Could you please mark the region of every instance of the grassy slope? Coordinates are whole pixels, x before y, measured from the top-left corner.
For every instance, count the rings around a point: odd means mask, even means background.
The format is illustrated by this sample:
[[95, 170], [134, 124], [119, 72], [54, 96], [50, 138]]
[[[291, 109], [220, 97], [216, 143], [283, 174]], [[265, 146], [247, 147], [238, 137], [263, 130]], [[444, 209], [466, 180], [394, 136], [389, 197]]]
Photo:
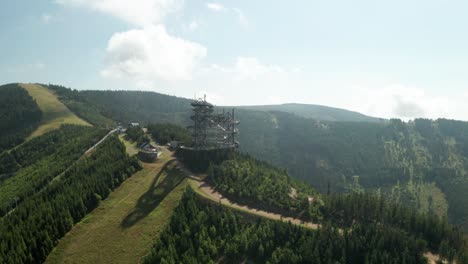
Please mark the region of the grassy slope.
[[[118, 188], [96, 209], [87, 216], [68, 233], [60, 242], [45, 263], [137, 263], [151, 248], [155, 239], [169, 221], [173, 211], [185, 190], [187, 183], [180, 171], [174, 168], [174, 164], [171, 160], [170, 152], [165, 151], [160, 160], [152, 164], [144, 163], [144, 168], [128, 179]], [[128, 153], [134, 153], [133, 145], [125, 141]]]
[[34, 84], [20, 84], [20, 87], [26, 89], [31, 96], [35, 99], [39, 107], [43, 113], [43, 117], [39, 126], [29, 137], [29, 139], [34, 137], [39, 136], [49, 131], [59, 128], [63, 124], [73, 124], [80, 125], [91, 126], [89, 123], [81, 119], [68, 109], [63, 103], [58, 100], [57, 96], [48, 89], [40, 85]]

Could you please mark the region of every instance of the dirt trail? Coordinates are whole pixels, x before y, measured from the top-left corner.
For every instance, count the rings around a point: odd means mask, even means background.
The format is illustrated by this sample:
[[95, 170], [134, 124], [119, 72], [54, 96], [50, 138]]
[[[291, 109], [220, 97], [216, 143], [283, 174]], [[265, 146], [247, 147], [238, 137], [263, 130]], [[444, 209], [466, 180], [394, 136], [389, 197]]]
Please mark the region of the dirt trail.
[[[244, 205], [239, 204], [231, 201], [215, 190], [215, 188], [207, 183], [204, 179], [208, 175], [200, 174], [196, 175], [192, 173], [187, 169], [178, 161], [178, 167], [186, 174], [189, 179], [189, 183], [192, 188], [200, 195], [206, 198], [225, 206], [256, 215], [274, 220], [280, 220], [284, 222], [290, 222], [294, 224], [306, 227], [312, 229], [317, 229], [320, 225], [315, 223], [302, 221], [302, 220], [290, 217], [285, 217], [279, 214], [265, 211], [254, 208]], [[422, 255], [428, 259], [428, 264], [436, 264], [440, 259], [439, 255], [427, 252]]]
[[189, 171], [180, 163], [178, 163], [178, 167], [188, 176], [190, 186], [198, 193], [204, 197], [228, 207], [232, 208], [274, 220], [280, 220], [284, 222], [290, 222], [294, 224], [306, 227], [312, 229], [316, 229], [320, 226], [318, 224], [310, 222], [305, 222], [299, 219], [290, 217], [286, 217], [279, 214], [266, 211], [239, 204], [228, 199], [229, 198], [224, 197], [205, 181], [203, 179], [207, 175], [194, 175]]

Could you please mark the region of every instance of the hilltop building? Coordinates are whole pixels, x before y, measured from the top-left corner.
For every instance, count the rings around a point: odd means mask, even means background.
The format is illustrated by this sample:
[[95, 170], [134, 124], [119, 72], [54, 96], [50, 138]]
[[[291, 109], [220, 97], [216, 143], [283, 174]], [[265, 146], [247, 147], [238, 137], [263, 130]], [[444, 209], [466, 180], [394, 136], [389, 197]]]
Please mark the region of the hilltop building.
[[141, 161], [148, 162], [153, 162], [155, 161], [157, 157], [159, 157], [161, 153], [158, 147], [153, 145], [153, 144], [146, 142], [139, 146], [139, 151], [137, 155], [137, 156]]

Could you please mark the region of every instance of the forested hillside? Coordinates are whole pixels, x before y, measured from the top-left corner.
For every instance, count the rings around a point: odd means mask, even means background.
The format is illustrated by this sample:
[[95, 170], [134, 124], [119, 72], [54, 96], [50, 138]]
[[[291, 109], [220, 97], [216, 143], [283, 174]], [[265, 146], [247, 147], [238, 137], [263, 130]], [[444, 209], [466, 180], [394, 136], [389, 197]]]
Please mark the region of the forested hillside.
[[212, 164], [208, 170], [208, 175], [209, 179], [222, 194], [242, 204], [249, 204], [255, 208], [262, 209], [272, 212], [278, 212], [283, 215], [297, 217], [309, 221], [316, 221], [322, 218], [319, 208], [322, 204], [321, 198], [315, 190], [309, 185], [301, 182], [290, 177], [285, 170], [282, 170], [263, 162], [257, 160], [248, 155], [235, 154], [228, 160], [223, 161], [221, 164], [217, 165]]
[[[418, 119], [410, 123], [404, 123], [398, 120], [392, 120], [387, 124], [331, 122], [320, 122], [307, 119], [297, 119], [286, 113], [276, 112], [271, 114], [276, 118], [268, 124], [272, 130], [266, 130], [263, 125], [259, 130], [272, 132], [260, 135], [249, 132], [256, 130], [253, 126], [248, 133], [252, 137], [241, 135], [242, 149], [256, 156], [285, 168], [293, 175], [311, 183], [324, 193], [326, 191], [329, 184], [333, 192], [339, 191], [372, 189], [381, 192], [395, 201], [418, 208], [422, 211], [444, 215], [444, 203], [448, 202], [448, 213], [450, 220], [454, 223], [468, 228], [468, 206], [465, 195], [468, 191], [467, 158], [468, 123], [443, 119], [434, 121]], [[275, 148], [269, 147], [267, 152], [261, 147], [266, 144], [271, 144]], [[259, 123], [251, 122], [252, 126]]]
[[[282, 223], [256, 219], [252, 216], [242, 216], [198, 198], [189, 191], [177, 210], [171, 223], [146, 261], [152, 263], [166, 262], [171, 263], [200, 261], [205, 263], [223, 261], [245, 261], [279, 263], [311, 262], [378, 263], [425, 263], [422, 254], [427, 251], [438, 252], [447, 259], [458, 258], [460, 264], [467, 261], [462, 253], [465, 243], [459, 230], [447, 224], [443, 217], [448, 215], [450, 222], [468, 229], [468, 204], [466, 198], [468, 191], [468, 123], [449, 120], [416, 120], [407, 124], [399, 120], [355, 122], [320, 121], [309, 118], [320, 111], [301, 106], [283, 106], [283, 111], [239, 109], [235, 116], [241, 121], [239, 137], [241, 154], [231, 153], [218, 156], [195, 168], [207, 171], [207, 181], [226, 197], [252, 207], [321, 224], [321, 229], [313, 231]], [[38, 263], [44, 260], [60, 238], [123, 181], [141, 167], [136, 160], [127, 156], [123, 145], [112, 135], [93, 153], [83, 156], [84, 151], [93, 145], [118, 123], [138, 122], [148, 126], [148, 131], [155, 141], [164, 144], [172, 140], [191, 141], [186, 129], [173, 124], [186, 125], [189, 121], [191, 100], [147, 92], [113, 91], [78, 91], [52, 85], [48, 86], [74, 114], [94, 125], [90, 127], [66, 125], [15, 147], [33, 130], [41, 118], [41, 112], [27, 92], [15, 85], [0, 87], [0, 93], [5, 91], [26, 108], [11, 106], [12, 112], [0, 105], [0, 111], [11, 124], [0, 135], [9, 150], [0, 152], [0, 263]], [[136, 142], [147, 140], [142, 128], [128, 129], [127, 137]], [[331, 111], [331, 116], [356, 120], [357, 116], [349, 115]], [[18, 135], [13, 141], [7, 137], [8, 133]], [[321, 194], [300, 180], [311, 183]], [[24, 126], [16, 125], [17, 121], [24, 121]], [[327, 196], [343, 192], [352, 194]], [[201, 160], [211, 157], [199, 155]]]
[[64, 125], [60, 129], [52, 131], [41, 136], [34, 138], [10, 152], [6, 152], [0, 155], [1, 164], [0, 165], [0, 216], [11, 210], [16, 204], [20, 204], [25, 198], [47, 186], [50, 181], [65, 171], [70, 165], [81, 157], [87, 149], [93, 145], [108, 132], [104, 130], [87, 127], [70, 125]]
[[[314, 117], [311, 113], [311, 106], [295, 105], [285, 105], [278, 108], [288, 112], [276, 111], [237, 109], [236, 116], [241, 122], [239, 126], [240, 151], [246, 152], [257, 158], [288, 170], [289, 174], [312, 184], [321, 192], [363, 191], [367, 189], [379, 192], [394, 201], [417, 207], [423, 212], [433, 213], [441, 216], [448, 215], [451, 222], [463, 226], [468, 231], [468, 205], [464, 194], [468, 192], [468, 181], [466, 173], [468, 136], [467, 131], [468, 123], [449, 120], [419, 120], [409, 123], [394, 120], [381, 122], [340, 122], [320, 121], [299, 116]], [[190, 100], [148, 92], [112, 91], [86, 91], [80, 92], [61, 87], [51, 86], [64, 101], [76, 102], [105, 118], [124, 123], [134, 122], [149, 123], [169, 122], [184, 125], [188, 125], [190, 112]], [[318, 112], [321, 116], [338, 115], [333, 109], [321, 108], [331, 112]]]
[[128, 157], [122, 144], [116, 137], [111, 137], [98, 147], [96, 151], [90, 157], [83, 159], [72, 165], [70, 169], [66, 170], [62, 177], [46, 186], [43, 190], [25, 197], [23, 202], [7, 215], [0, 218], [0, 263], [42, 263], [61, 237], [65, 235], [75, 223], [81, 220], [85, 215], [98, 206], [101, 199], [105, 199], [114, 188], [141, 167], [136, 160]]
[[255, 110], [262, 111], [280, 111], [295, 114], [302, 117], [318, 120], [329, 121], [352, 122], [384, 122], [383, 119], [367, 116], [363, 114], [343, 109], [330, 107], [326, 106], [307, 104], [287, 103], [289, 104], [271, 105], [247, 106], [237, 107], [243, 109]]
[[94, 123], [104, 124], [110, 120], [121, 123], [125, 125], [132, 122], [138, 122], [143, 124], [160, 122], [167, 122], [183, 124], [188, 122], [190, 107], [190, 100], [173, 96], [170, 96], [152, 92], [130, 91], [82, 91], [72, 90], [61, 86], [49, 85], [48, 87], [56, 92], [61, 99], [73, 110], [86, 119]]
[[37, 127], [41, 119], [42, 115], [41, 111], [36, 103], [26, 90], [23, 89], [16, 84], [1, 85], [0, 87], [0, 153], [7, 149], [9, 149], [23, 142], [26, 137]]
[[191, 144], [191, 135], [189, 131], [185, 128], [178, 125], [167, 123], [161, 123], [157, 124], [148, 124], [147, 128], [149, 132], [155, 141], [162, 145], [164, 145], [172, 141], [180, 141], [187, 146]]
[[[459, 263], [466, 263], [467, 259], [456, 240], [458, 232], [445, 229], [430, 230], [424, 221], [432, 221], [427, 217], [414, 218], [414, 228], [423, 228], [419, 231], [406, 231], [404, 220], [405, 213], [399, 210], [395, 211], [382, 200], [375, 200], [383, 206], [373, 212], [381, 212], [386, 215], [389, 222], [378, 222], [380, 218], [373, 222], [366, 222], [359, 218], [355, 218], [351, 226], [338, 228], [333, 222], [324, 225], [319, 229], [314, 231], [278, 221], [265, 220], [246, 215], [241, 215], [223, 207], [208, 202], [197, 196], [189, 189], [173, 215], [171, 222], [143, 263], [239, 263], [243, 262], [268, 263], [426, 263], [423, 253], [434, 246], [444, 249], [449, 247], [447, 258], [452, 259], [457, 256]], [[362, 210], [371, 209], [367, 203], [360, 203]], [[356, 213], [361, 211], [354, 211], [348, 202], [348, 209]], [[334, 205], [334, 209], [341, 209]]]

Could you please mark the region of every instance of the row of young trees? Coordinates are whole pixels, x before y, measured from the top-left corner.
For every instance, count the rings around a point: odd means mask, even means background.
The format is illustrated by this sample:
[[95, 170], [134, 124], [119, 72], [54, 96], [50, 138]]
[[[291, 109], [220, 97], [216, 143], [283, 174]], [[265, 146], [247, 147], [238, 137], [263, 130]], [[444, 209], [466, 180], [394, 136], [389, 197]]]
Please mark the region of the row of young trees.
[[140, 126], [130, 126], [132, 127], [128, 127], [126, 131], [126, 138], [134, 142], [139, 146], [144, 143], [149, 141], [148, 137], [145, 134], [143, 130]]
[[258, 208], [264, 208], [270, 211], [281, 211], [282, 214], [292, 215], [310, 220], [317, 220], [321, 218], [320, 212], [318, 210], [321, 204], [321, 200], [317, 192], [309, 185], [293, 179], [288, 174], [285, 170], [279, 169], [265, 162], [259, 161], [249, 155], [236, 153], [228, 160], [224, 161], [218, 165], [212, 164], [208, 170], [208, 175], [210, 180], [222, 194], [230, 197], [235, 200], [254, 205]]
[[[85, 138], [89, 138], [89, 141], [88, 145], [93, 143], [102, 137], [106, 133], [105, 130], [95, 129], [88, 127], [73, 125], [64, 124], [59, 129], [53, 130], [43, 135], [34, 138], [20, 145], [8, 152], [3, 152], [0, 156], [0, 175], [11, 173], [13, 173], [20, 168], [24, 168], [54, 153], [60, 148]], [[88, 146], [72, 146], [79, 151]]]
[[81, 117], [93, 123], [98, 123], [102, 124], [111, 120], [124, 124], [128, 124], [137, 120], [142, 123], [160, 123], [167, 122], [179, 124], [185, 124], [189, 122], [190, 100], [152, 92], [134, 91], [99, 91], [95, 90], [85, 91], [73, 90], [62, 86], [52, 85], [48, 85], [49, 88], [55, 91], [68, 106]]
[[140, 168], [138, 161], [128, 156], [123, 145], [114, 135], [103, 142], [91, 156], [80, 160], [67, 170], [59, 180], [52, 182], [42, 191], [27, 197], [16, 209], [0, 219], [0, 263], [42, 263], [60, 239], [70, 230], [73, 225], [82, 219], [85, 215], [98, 206], [100, 200], [106, 198], [113, 189]]
[[0, 147], [0, 153], [17, 145], [23, 142], [26, 137], [37, 127], [42, 117], [42, 113], [37, 104], [24, 88], [23, 89], [16, 84], [8, 84], [0, 86]]
[[5, 162], [0, 165], [0, 173], [2, 180], [0, 186], [0, 216], [2, 216], [11, 210], [25, 198], [48, 185], [50, 180], [64, 172], [70, 166], [83, 155], [85, 151], [93, 145], [106, 134], [106, 130], [80, 126], [70, 125], [64, 125], [59, 129], [55, 130], [33, 139], [19, 146], [10, 152], [6, 152], [2, 154], [0, 160]]
[[[325, 196], [325, 204], [312, 188], [291, 179], [286, 171], [278, 169], [264, 162], [257, 161], [249, 156], [238, 154], [218, 165], [211, 165], [208, 171], [209, 178], [221, 193], [235, 200], [254, 205], [257, 208], [265, 208], [271, 211], [282, 209], [281, 214], [288, 214], [292, 211], [299, 215], [302, 219], [326, 222], [330, 221], [341, 228], [352, 228], [353, 224], [357, 222], [366, 225], [383, 225], [399, 229], [427, 242], [427, 248], [434, 252], [441, 251], [443, 256], [451, 259], [465, 250], [466, 243], [461, 230], [450, 225], [446, 218], [440, 220], [435, 214], [422, 214], [412, 208], [385, 202], [385, 198], [368, 193], [355, 193]], [[292, 187], [297, 193], [296, 198], [292, 200], [291, 193]], [[442, 250], [449, 247], [451, 250]]]
[[171, 141], [181, 141], [183, 145], [189, 146], [191, 142], [191, 136], [188, 130], [181, 126], [173, 124], [167, 123], [159, 123], [157, 124], [149, 124], [147, 127], [149, 132], [155, 141], [161, 144], [165, 144]]
[[440, 218], [433, 214], [422, 214], [412, 208], [388, 202], [382, 197], [367, 193], [336, 194], [327, 197], [325, 204], [321, 209], [325, 220], [328, 221], [341, 228], [354, 229], [355, 223], [359, 223], [363, 226], [374, 225], [400, 230], [426, 242], [427, 250], [438, 253], [446, 259], [452, 260], [458, 256], [459, 259], [465, 259], [467, 251], [467, 241], [462, 230], [449, 224], [446, 218]]
[[50, 84], [44, 86], [53, 91], [66, 106], [78, 116], [83, 119], [97, 127], [103, 127], [110, 128], [115, 126], [115, 122], [102, 114], [99, 108], [95, 106], [88, 103], [86, 99], [80, 91], [67, 88], [63, 86]]
[[[311, 230], [287, 223], [240, 215], [226, 208], [207, 201], [197, 196], [189, 188], [174, 213], [170, 223], [158, 240], [148, 256], [144, 259], [144, 263], [238, 263], [242, 262], [267, 263], [404, 263], [428, 263], [423, 254], [427, 249], [428, 242], [395, 226], [388, 226], [377, 223], [367, 224], [356, 221], [350, 228], [337, 228], [329, 224], [324, 224], [317, 230]], [[466, 257], [459, 256], [458, 263], [468, 263]]]

